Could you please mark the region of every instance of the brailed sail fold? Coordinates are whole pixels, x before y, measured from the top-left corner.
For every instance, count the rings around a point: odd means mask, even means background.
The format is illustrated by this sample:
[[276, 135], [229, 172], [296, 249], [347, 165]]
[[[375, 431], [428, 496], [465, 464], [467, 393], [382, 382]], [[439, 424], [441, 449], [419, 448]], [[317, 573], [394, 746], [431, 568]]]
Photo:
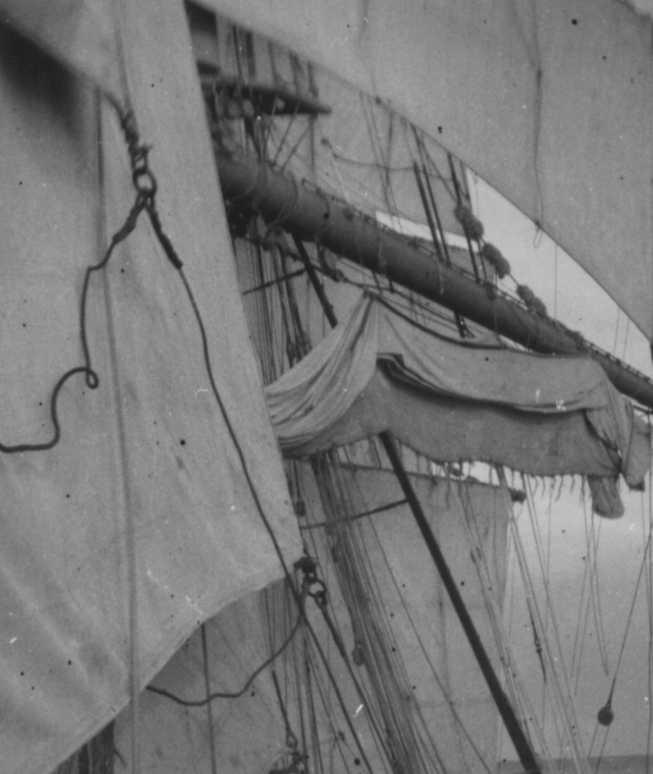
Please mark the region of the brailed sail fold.
[[[363, 296], [348, 319], [330, 333], [305, 359], [265, 389], [273, 424], [283, 451], [292, 456], [304, 456], [389, 430], [406, 445], [436, 461], [477, 460], [499, 464], [536, 475], [581, 474], [604, 479], [601, 489], [612, 492], [611, 500], [617, 504], [616, 477], [621, 473], [630, 486], [640, 486], [650, 463], [650, 441], [647, 426], [634, 417], [631, 405], [613, 388], [602, 369], [588, 358], [541, 356], [505, 349], [460, 344], [422, 328], [373, 297]], [[601, 515], [621, 515], [606, 511], [605, 496], [593, 506]]]
[[[280, 577], [280, 564], [256, 509], [239, 458], [210, 388], [198, 325], [179, 276], [160, 249], [143, 218], [104, 269], [91, 277], [86, 312], [88, 346], [100, 386], [89, 390], [81, 373], [69, 378], [58, 396], [61, 441], [49, 450], [0, 455], [3, 525], [0, 546], [0, 668], [2, 772], [40, 774], [49, 771], [119, 712], [128, 701], [130, 676], [142, 687], [201, 622], [233, 600]], [[0, 250], [0, 306], [2, 310], [0, 444], [38, 443], [52, 439], [51, 389], [65, 371], [81, 364], [79, 302], [85, 267], [100, 262], [111, 234], [123, 224], [135, 197], [124, 139], [108, 103], [99, 108], [96, 91], [2, 24], [0, 28], [0, 102], [2, 106], [0, 208], [3, 226]], [[179, 252], [206, 326], [213, 372], [264, 510], [289, 562], [299, 553], [299, 537], [246, 330], [208, 134], [201, 120], [202, 106], [182, 3], [130, 2], [124, 27], [131, 95], [144, 142], [153, 144], [149, 162], [158, 180], [157, 207], [165, 229]], [[59, 43], [71, 44], [64, 60], [97, 55], [74, 36], [82, 3], [38, 3], [46, 18], [56, 5], [62, 15], [46, 32], [63, 31]], [[15, 2], [16, 12], [38, 4]]]

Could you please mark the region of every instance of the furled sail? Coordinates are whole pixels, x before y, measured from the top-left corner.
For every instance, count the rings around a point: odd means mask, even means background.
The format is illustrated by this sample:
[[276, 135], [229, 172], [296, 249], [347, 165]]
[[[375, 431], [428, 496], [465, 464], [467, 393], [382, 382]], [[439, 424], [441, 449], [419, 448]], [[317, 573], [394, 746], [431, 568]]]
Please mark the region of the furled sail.
[[653, 144], [653, 59], [650, 48], [652, 21], [619, 0], [556, 0], [545, 3], [427, 0], [399, 4], [391, 0], [289, 2], [261, 0], [244, 4], [237, 0], [204, 0], [204, 4], [327, 68], [372, 96], [377, 96], [436, 139], [527, 214], [597, 280], [648, 337], [653, 339], [653, 181], [651, 151]]
[[[305, 608], [323, 646], [352, 724], [350, 728], [305, 626], [295, 633], [287, 646], [238, 698], [213, 698], [211, 718], [202, 702], [208, 692], [238, 692], [257, 666], [266, 662], [292, 632], [296, 614], [291, 600], [285, 608], [271, 602], [282, 590], [261, 592], [235, 603], [206, 624], [206, 653], [200, 631], [194, 635], [154, 680], [152, 686], [182, 700], [198, 701], [198, 706], [185, 706], [169, 696], [148, 691], [141, 697], [143, 761], [159, 774], [171, 774], [194, 765], [198, 771], [210, 771], [212, 747], [207, 734], [213, 733], [213, 753], [217, 771], [250, 772], [284, 770], [279, 762], [287, 742], [280, 702], [290, 727], [301, 739], [303, 731], [308, 770], [368, 771], [351, 731], [357, 733], [373, 772], [389, 770], [383, 750], [389, 739], [375, 740], [371, 727], [379, 710], [371, 694], [361, 699], [338, 651], [338, 647], [317, 607], [308, 599]], [[413, 754], [438, 751], [427, 771], [479, 772], [494, 768], [497, 753], [496, 714], [482, 677], [407, 506], [395, 504], [402, 494], [391, 471], [344, 467], [338, 477], [351, 496], [351, 521], [329, 521], [314, 481], [307, 477], [303, 496], [307, 514], [300, 520], [307, 545], [317, 558], [320, 577], [326, 581], [329, 612], [357, 678], [368, 692], [361, 604], [351, 610], [349, 594], [340, 590], [338, 563], [346, 562], [342, 542], [360, 546], [359, 562], [370, 566], [387, 620], [378, 622], [391, 638], [395, 651], [386, 655], [405, 668], [402, 706], [387, 708], [416, 724], [419, 739]], [[415, 474], [411, 479], [482, 636], [496, 662], [489, 600], [498, 600], [495, 609], [500, 611], [506, 572], [506, 530], [511, 507], [507, 491], [476, 483], [448, 481], [443, 478]], [[119, 750], [128, 749], [128, 722], [118, 721], [116, 743]], [[488, 562], [484, 585], [477, 568], [482, 559]], [[418, 757], [411, 771], [423, 771]], [[275, 690], [275, 679], [282, 690], [280, 697]]]
[[[182, 282], [142, 214], [134, 231], [116, 248], [107, 266], [91, 274], [82, 321], [92, 369], [100, 379], [96, 390], [87, 370], [69, 375], [54, 398], [52, 388], [68, 369], [86, 368], [80, 344], [80, 297], [86, 267], [100, 263], [111, 235], [122, 226], [135, 198], [127, 149], [112, 107], [98, 101], [96, 91], [5, 25], [0, 28], [0, 97], [2, 104], [0, 207], [3, 225], [0, 267], [3, 334], [0, 344], [3, 396], [0, 412], [0, 476], [3, 494], [3, 536], [0, 548], [0, 624], [5, 637], [0, 659], [2, 772], [36, 774], [50, 770], [119, 712], [134, 691], [147, 683], [198, 624], [235, 599], [278, 578], [282, 568], [254, 501], [237, 449], [212, 392], [206, 357], [263, 510], [289, 562], [299, 554], [298, 532], [246, 331], [208, 135], [198, 116], [203, 111], [182, 4], [130, 3], [124, 27], [130, 94], [143, 141], [154, 144], [149, 159], [158, 184], [156, 200], [161, 223], [184, 261], [183, 270], [210, 338], [204, 355], [201, 331]], [[68, 64], [103, 56], [75, 35], [96, 27], [80, 21], [83, 3], [3, 3], [2, 20], [36, 10], [61, 13], [53, 26], [21, 27], [33, 39], [57, 34], [46, 46]], [[29, 451], [23, 444], [44, 444], [45, 449]]]
[[537, 475], [580, 474], [603, 479], [601, 501], [595, 491], [594, 509], [605, 515], [619, 515], [604, 501], [607, 496], [616, 504], [616, 477], [621, 472], [630, 486], [640, 486], [650, 463], [650, 440], [646, 424], [634, 418], [631, 405], [613, 388], [602, 369], [589, 359], [579, 357], [549, 358], [506, 349], [460, 344], [417, 325], [380, 300], [363, 296], [349, 318], [314, 348], [304, 360], [265, 389], [271, 417], [283, 451], [292, 456], [303, 456], [351, 442], [388, 430], [413, 449], [436, 461], [483, 460]]

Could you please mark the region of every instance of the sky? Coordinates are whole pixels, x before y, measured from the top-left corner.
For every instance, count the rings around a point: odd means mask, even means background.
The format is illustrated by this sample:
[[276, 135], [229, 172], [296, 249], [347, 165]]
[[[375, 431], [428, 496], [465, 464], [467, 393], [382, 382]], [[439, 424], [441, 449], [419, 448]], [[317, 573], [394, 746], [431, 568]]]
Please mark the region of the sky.
[[[647, 752], [653, 695], [653, 675], [649, 675], [649, 604], [653, 604], [652, 574], [647, 564], [636, 599], [634, 594], [642, 562], [650, 509], [649, 493], [624, 494], [626, 513], [621, 519], [610, 521], [591, 515], [581, 500], [579, 483], [567, 482], [560, 488], [540, 485], [536, 496], [535, 531], [531, 527], [528, 509], [516, 507], [518, 528], [524, 542], [542, 610], [546, 610], [544, 591], [548, 586], [555, 616], [544, 612], [549, 640], [557, 633], [568, 672], [576, 641], [581, 633], [584, 646], [578, 669], [568, 677], [575, 698], [578, 732], [586, 751], [594, 736], [593, 755], [638, 755]], [[653, 377], [649, 343], [596, 283], [516, 209], [479, 179], [471, 185], [474, 209], [484, 225], [486, 239], [500, 248], [510, 262], [517, 281], [529, 285], [547, 306], [550, 315], [583, 334], [591, 342], [631, 364], [649, 377]], [[554, 716], [549, 703], [543, 700], [543, 680], [523, 591], [512, 554], [506, 613], [511, 629], [510, 637], [526, 687], [538, 716], [543, 718], [552, 756], [565, 757], [569, 751], [558, 743]], [[596, 723], [597, 712], [606, 701], [615, 672], [616, 678], [612, 707], [615, 716], [607, 735]], [[592, 607], [586, 606], [589, 565], [594, 582]], [[636, 8], [653, 14], [653, 0], [635, 0]], [[540, 571], [537, 561], [538, 540], [544, 555], [544, 571]], [[598, 535], [598, 548], [588, 547], [588, 536]], [[515, 755], [506, 741], [501, 749], [508, 758]], [[583, 622], [585, 609], [591, 610], [586, 627]]]
[[[625, 496], [626, 514], [614, 522], [590, 515], [582, 506], [578, 483], [573, 491], [569, 482], [561, 489], [540, 488], [536, 497], [536, 531], [532, 531], [527, 507], [517, 508], [517, 519], [543, 608], [545, 584], [554, 603], [555, 621], [549, 616], [547, 631], [552, 641], [556, 624], [568, 669], [580, 620], [579, 603], [588, 561], [595, 555], [588, 549], [587, 530], [599, 529], [599, 547], [596, 553], [596, 617], [590, 613], [581, 666], [573, 678], [581, 737], [587, 746], [596, 728], [596, 712], [605, 703], [627, 630], [612, 706], [615, 716], [605, 742], [604, 755], [626, 755], [646, 752], [651, 688], [648, 675], [649, 621], [645, 573], [642, 579], [630, 626], [626, 626], [642, 559], [649, 508], [648, 494], [632, 494]], [[648, 376], [653, 376], [648, 342], [592, 279], [510, 204], [481, 181], [473, 178], [472, 193], [475, 208], [484, 224], [487, 239], [498, 246], [511, 263], [514, 277], [530, 286], [548, 307], [549, 314], [584, 334], [591, 341], [630, 363]], [[528, 692], [540, 716], [544, 717], [549, 739], [556, 739], [552, 714], [542, 699], [542, 673], [534, 646], [528, 612], [513, 556], [505, 611], [511, 627], [511, 639]], [[536, 532], [545, 559], [543, 572], [538, 569]], [[592, 751], [597, 755], [605, 738], [601, 728]], [[551, 750], [554, 756], [566, 755], [568, 751], [553, 742]], [[510, 759], [514, 754], [504, 739], [501, 753]]]
[[[625, 495], [626, 514], [613, 522], [591, 515], [581, 500], [579, 483], [566, 482], [560, 490], [555, 486], [540, 484], [536, 497], [535, 529], [531, 529], [529, 509], [516, 507], [516, 520], [525, 546], [543, 612], [546, 587], [553, 602], [553, 613], [544, 613], [548, 638], [553, 642], [555, 633], [561, 644], [558, 660], [569, 668], [576, 638], [581, 634], [584, 647], [577, 671], [569, 676], [570, 689], [575, 698], [578, 732], [586, 751], [597, 730], [596, 716], [607, 697], [616, 672], [613, 702], [614, 720], [606, 737], [602, 726], [595, 735], [592, 754], [629, 755], [646, 753], [653, 696], [653, 675], [649, 674], [649, 608], [653, 595], [648, 564], [630, 618], [630, 610], [643, 558], [650, 509], [648, 493]], [[519, 282], [529, 285], [546, 304], [550, 315], [584, 334], [591, 342], [620, 357], [649, 376], [653, 376], [648, 342], [590, 277], [518, 211], [479, 180], [472, 187], [474, 209], [484, 223], [486, 237], [506, 255]], [[518, 577], [513, 552], [505, 615], [511, 627], [510, 637], [527, 692], [531, 696], [536, 714], [543, 718], [551, 754], [555, 757], [567, 756], [569, 751], [557, 742], [556, 717], [543, 696], [542, 672], [535, 649], [523, 588]], [[592, 565], [593, 606], [580, 605]], [[638, 10], [653, 14], [653, 0], [632, 0]], [[537, 566], [538, 540], [544, 555], [543, 572]], [[506, 741], [501, 749], [508, 758], [515, 755]], [[598, 547], [588, 546], [588, 539], [598, 535]], [[582, 625], [585, 608], [590, 610], [587, 626]]]
[[[586, 531], [590, 518], [600, 527], [597, 560], [599, 614], [604, 634], [603, 649], [599, 648], [595, 626], [590, 623], [587, 638], [588, 644], [578, 682], [577, 703], [580, 729], [586, 741], [593, 735], [596, 711], [605, 703], [622, 647], [623, 653], [612, 704], [614, 718], [605, 745], [604, 754], [623, 755], [646, 752], [651, 694], [649, 663], [649, 600], [647, 596], [647, 573], [645, 568], [629, 627], [628, 618], [642, 561], [650, 503], [649, 494], [633, 494], [626, 498], [626, 515], [615, 521], [600, 520], [583, 513], [578, 496], [566, 487], [558, 498], [540, 494], [537, 500], [538, 521], [549, 566], [540, 575], [540, 589], [544, 588], [543, 577], [548, 576], [550, 595], [553, 599], [563, 647], [570, 654], [578, 623], [578, 605], [588, 558]], [[545, 236], [536, 233], [534, 225], [480, 180], [473, 185], [477, 210], [485, 226], [488, 239], [498, 245], [511, 262], [515, 276], [532, 287], [549, 308], [549, 313], [574, 329], [580, 330], [589, 340], [630, 363], [651, 378], [653, 374], [649, 345], [645, 338], [588, 275]], [[529, 625], [524, 626], [525, 606], [514, 577], [507, 601], [507, 615], [512, 618], [512, 637], [531, 693], [541, 695], [542, 678]], [[527, 511], [523, 508], [517, 519], [532, 559], [536, 553]], [[631, 0], [637, 10], [653, 15], [653, 0]], [[597, 754], [604, 737], [599, 733], [593, 752]], [[552, 729], [551, 716], [547, 717], [547, 728]]]

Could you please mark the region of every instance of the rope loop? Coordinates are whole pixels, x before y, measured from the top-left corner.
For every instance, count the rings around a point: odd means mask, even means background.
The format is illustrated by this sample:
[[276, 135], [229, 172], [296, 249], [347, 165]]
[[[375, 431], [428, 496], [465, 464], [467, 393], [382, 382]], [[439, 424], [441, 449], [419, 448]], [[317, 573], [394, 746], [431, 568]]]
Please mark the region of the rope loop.
[[85, 368], [85, 380], [86, 386], [90, 389], [94, 390], [98, 388], [100, 381], [99, 376], [96, 371], [89, 367]]
[[323, 581], [319, 580], [315, 580], [310, 586], [307, 591], [307, 595], [313, 599], [319, 608], [324, 609], [327, 605], [327, 589]]
[[320, 609], [325, 609], [327, 604], [327, 589], [325, 584], [317, 575], [317, 567], [315, 559], [307, 555], [305, 555], [295, 563], [295, 570], [303, 574], [301, 585], [302, 587], [302, 596], [306, 596], [312, 598]]
[[129, 110], [121, 115], [121, 125], [127, 146], [132, 172], [132, 181], [137, 193], [135, 203], [122, 231], [127, 233], [135, 227], [138, 216], [142, 210], [146, 211], [158, 241], [166, 256], [175, 269], [180, 270], [183, 264], [170, 239], [164, 231], [156, 206], [156, 195], [158, 188], [157, 180], [149, 166], [149, 153], [152, 146], [141, 143], [133, 111]]
[[131, 109], [121, 115], [121, 125], [127, 146], [132, 172], [132, 180], [135, 188], [139, 195], [149, 200], [153, 200], [157, 190], [157, 181], [150, 169], [148, 156], [152, 146], [141, 143], [137, 128], [135, 116]]
[[144, 157], [144, 164], [133, 168], [132, 175], [132, 180], [139, 196], [143, 196], [148, 200], [153, 200], [157, 191], [157, 182], [155, 177], [147, 165], [147, 156], [148, 148]]

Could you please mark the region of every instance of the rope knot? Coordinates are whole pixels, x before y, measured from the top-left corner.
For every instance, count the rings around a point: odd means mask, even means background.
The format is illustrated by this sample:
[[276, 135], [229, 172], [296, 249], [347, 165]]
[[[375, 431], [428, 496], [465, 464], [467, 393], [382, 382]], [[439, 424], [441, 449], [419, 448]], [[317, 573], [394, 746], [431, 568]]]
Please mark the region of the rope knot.
[[542, 316], [547, 316], [547, 310], [546, 306], [527, 285], [517, 285], [516, 292], [519, 297], [524, 303], [528, 310]]
[[183, 265], [170, 239], [164, 231], [156, 207], [155, 199], [158, 187], [156, 178], [149, 167], [149, 153], [152, 146], [141, 143], [134, 113], [131, 109], [121, 115], [121, 126], [126, 142], [132, 173], [132, 181], [137, 193], [136, 201], [123, 229], [127, 233], [135, 227], [136, 221], [141, 210], [146, 210], [158, 241], [170, 263], [179, 271]]
[[152, 202], [157, 190], [157, 181], [149, 167], [148, 155], [152, 146], [141, 143], [133, 110], [129, 110], [121, 116], [121, 127], [125, 138], [132, 171], [132, 181], [140, 197], [146, 202]]
[[506, 258], [503, 255], [500, 250], [490, 243], [486, 242], [482, 247], [480, 253], [483, 259], [493, 267], [497, 275], [501, 279], [510, 274], [511, 270], [510, 264]]

